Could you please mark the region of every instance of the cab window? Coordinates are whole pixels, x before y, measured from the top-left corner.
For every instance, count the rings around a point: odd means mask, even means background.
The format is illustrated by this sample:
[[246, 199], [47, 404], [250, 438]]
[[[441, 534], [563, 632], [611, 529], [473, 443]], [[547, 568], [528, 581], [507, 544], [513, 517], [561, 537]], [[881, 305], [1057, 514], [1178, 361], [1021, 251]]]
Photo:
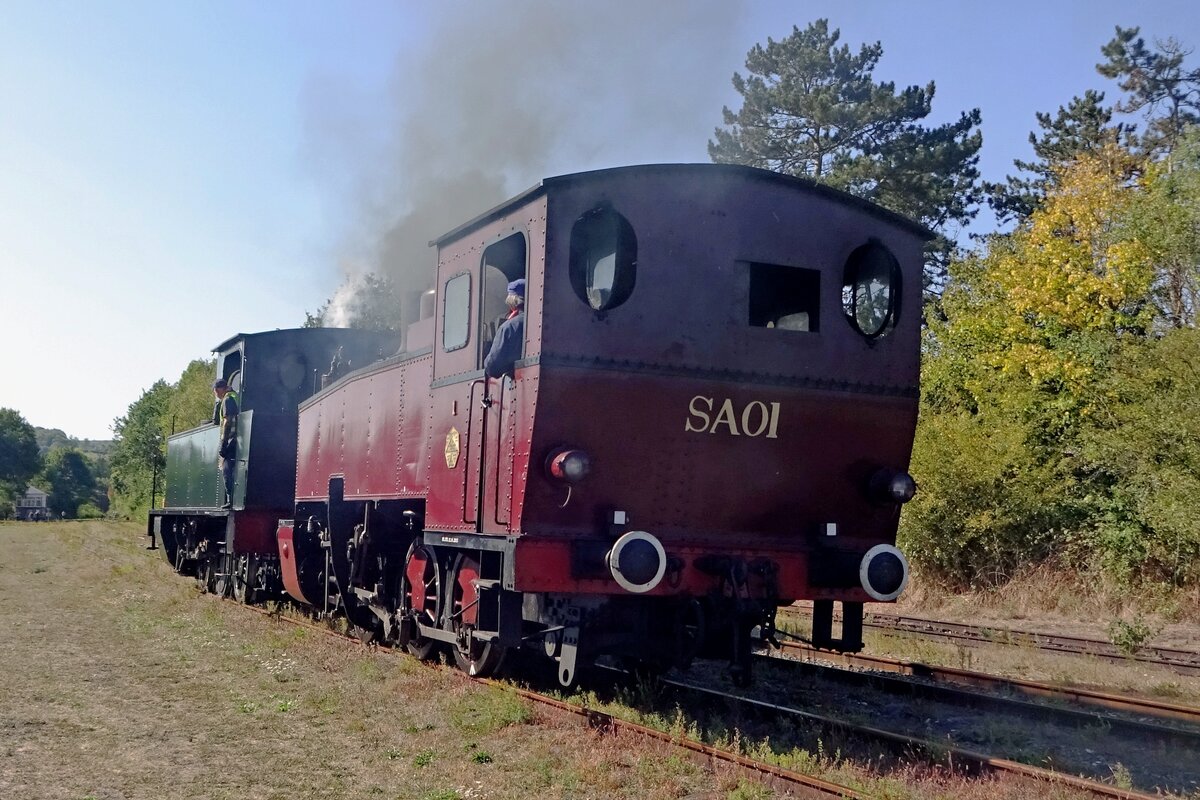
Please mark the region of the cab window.
[[900, 291], [900, 272], [898, 262], [889, 250], [879, 242], [872, 241], [856, 249], [847, 260], [843, 276], [843, 307], [847, 319], [854, 328], [867, 338], [875, 338], [886, 334], [894, 325], [898, 311]]
[[498, 329], [508, 315], [509, 310], [506, 304], [507, 287], [510, 282], [526, 276], [527, 249], [526, 238], [522, 233], [515, 233], [485, 248], [482, 259], [483, 269], [483, 289], [481, 311], [480, 363], [489, 351]]
[[571, 232], [569, 270], [572, 286], [578, 297], [597, 312], [617, 307], [629, 298], [636, 282], [637, 242], [633, 228], [625, 217], [608, 207], [600, 207], [586, 213], [575, 222]]
[[815, 332], [819, 330], [820, 272], [815, 270], [766, 263], [750, 263], [749, 268], [749, 324], [754, 327], [760, 327], [799, 332]]
[[443, 334], [443, 348], [447, 352], [465, 347], [469, 339], [470, 295], [470, 274], [462, 273], [448, 279], [444, 287]]
[[219, 370], [220, 376], [227, 381], [230, 389], [240, 398], [242, 394], [242, 355], [241, 344], [237, 349], [227, 353], [222, 358]]

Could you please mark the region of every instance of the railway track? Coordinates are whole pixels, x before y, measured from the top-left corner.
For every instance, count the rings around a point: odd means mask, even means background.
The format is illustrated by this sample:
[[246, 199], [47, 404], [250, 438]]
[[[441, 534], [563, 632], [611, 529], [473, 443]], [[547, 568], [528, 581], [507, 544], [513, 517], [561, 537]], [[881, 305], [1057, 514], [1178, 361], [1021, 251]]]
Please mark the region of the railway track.
[[[710, 769], [717, 764], [732, 767], [789, 796], [822, 800], [841, 798], [848, 800], [870, 800], [870, 796], [851, 788], [827, 781], [817, 777], [779, 767], [718, 748], [690, 738], [676, 736], [626, 720], [603, 711], [573, 704], [517, 686], [509, 682], [490, 678], [473, 678], [458, 670], [451, 670], [464, 680], [478, 682], [509, 691], [553, 713], [572, 718], [587, 727], [602, 733], [619, 733], [674, 748], [694, 761]], [[364, 646], [361, 639], [349, 633], [344, 633], [327, 626], [283, 615], [260, 606], [237, 604], [242, 608], [285, 623], [312, 630], [358, 646]], [[400, 658], [411, 658], [406, 654], [385, 649]]]
[[[1089, 656], [1112, 662], [1127, 663], [1131, 661], [1163, 667], [1180, 674], [1200, 676], [1200, 652], [1174, 648], [1144, 647], [1132, 653], [1125, 652], [1108, 641], [1072, 636], [1057, 635], [1014, 629], [949, 622], [907, 616], [870, 613], [864, 616], [863, 626], [886, 633], [911, 635], [977, 645], [1007, 645], [1036, 648], [1045, 651]], [[807, 609], [795, 608], [787, 613], [807, 617]]]
[[666, 744], [684, 752], [690, 757], [708, 765], [723, 764], [735, 766], [752, 775], [771, 788], [787, 792], [793, 796], [820, 798], [860, 798], [864, 800], [870, 797], [848, 787], [829, 782], [813, 776], [788, 770], [711, 746], [693, 739], [673, 736], [664, 732], [622, 719], [609, 713], [571, 704], [494, 679], [483, 679], [483, 682], [511, 691], [528, 700], [563, 714], [576, 717], [589, 727], [602, 732], [617, 731], [630, 734], [642, 739]]
[[[1200, 771], [1186, 764], [1200, 764], [1200, 709], [1134, 697], [1055, 687], [1028, 681], [1015, 681], [966, 670], [945, 669], [878, 657], [830, 654], [799, 645], [784, 647], [785, 655], [761, 657], [778, 669], [783, 667], [784, 685], [806, 682], [795, 671], [833, 685], [849, 687], [849, 696], [868, 707], [887, 707], [887, 702], [872, 698], [891, 695], [927, 703], [921, 714], [953, 720], [962, 716], [946, 709], [969, 709], [976, 715], [967, 726], [955, 721], [947, 725], [954, 733], [946, 735], [960, 742], [978, 741], [976, 732], [989, 730], [988, 715], [1027, 720], [1029, 729], [1036, 729], [1041, 752], [1086, 774], [1089, 759], [1100, 758], [1099, 764], [1110, 765], [1131, 756], [1147, 786], [1157, 783], [1190, 796], [1200, 785]], [[911, 733], [911, 722], [901, 713], [884, 726]], [[1000, 754], [1014, 745], [999, 743]], [[958, 761], [975, 755], [970, 751]]]
[[861, 725], [783, 705], [769, 702], [681, 681], [665, 680], [664, 683], [684, 691], [719, 699], [730, 703], [758, 709], [844, 732], [888, 745], [899, 752], [910, 754], [921, 753], [932, 761], [965, 767], [982, 772], [1005, 775], [1024, 780], [1030, 780], [1049, 786], [1069, 787], [1094, 797], [1128, 800], [1144, 800], [1161, 795], [1129, 790], [1103, 783], [974, 751], [874, 727]]
[[[1060, 787], [1068, 787], [1089, 796], [1122, 800], [1144, 800], [1156, 796], [973, 751], [818, 714], [678, 680], [663, 679], [662, 683], [677, 690], [720, 700], [734, 706], [741, 706], [802, 721], [826, 729], [835, 729], [870, 742], [881, 743], [904, 755], [924, 754], [931, 762]], [[554, 714], [570, 716], [580, 724], [601, 732], [615, 732], [675, 748], [692, 760], [709, 767], [719, 764], [734, 768], [777, 790], [799, 797], [824, 798], [869, 798], [869, 794], [810, 775], [786, 769], [712, 746], [697, 740], [673, 735], [629, 721], [611, 713], [570, 703], [499, 680], [484, 678], [483, 683], [510, 691]], [[360, 646], [360, 640], [353, 635], [336, 631], [327, 626], [280, 615], [255, 606], [244, 607], [294, 625], [306, 627]], [[463, 680], [475, 680], [462, 673]]]
[[1146, 698], [1061, 686], [967, 670], [866, 654], [849, 654], [818, 650], [804, 644], [783, 641], [781, 647], [788, 657], [805, 662], [826, 662], [876, 673], [889, 673], [907, 676], [940, 685], [954, 685], [980, 688], [993, 692], [1066, 704], [1070, 703], [1092, 708], [1127, 713], [1140, 717], [1192, 725], [1200, 729], [1200, 708]]

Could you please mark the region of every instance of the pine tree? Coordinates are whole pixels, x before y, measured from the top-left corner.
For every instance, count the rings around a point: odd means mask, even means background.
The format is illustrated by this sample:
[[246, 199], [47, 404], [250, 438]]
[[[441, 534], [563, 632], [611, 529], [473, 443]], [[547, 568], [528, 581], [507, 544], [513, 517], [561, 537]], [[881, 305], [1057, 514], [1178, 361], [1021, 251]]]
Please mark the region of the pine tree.
[[937, 262], [926, 279], [936, 286], [944, 272], [940, 265], [951, 249], [952, 228], [973, 219], [981, 196], [977, 163], [981, 142], [979, 109], [963, 112], [957, 121], [932, 128], [920, 123], [931, 113], [935, 83], [896, 90], [895, 83], [874, 81], [873, 72], [883, 52], [881, 44], [863, 45], [857, 54], [840, 42], [840, 32], [821, 19], [779, 41], [768, 38], [766, 46], [755, 45], [746, 59], [747, 77], [735, 72], [732, 83], [744, 100], [739, 111], [723, 108], [724, 128], [717, 128], [707, 147], [713, 162], [745, 164], [818, 181], [872, 201], [914, 219], [944, 235], [931, 250]]
[[1138, 35], [1140, 28], [1117, 28], [1114, 38], [1101, 49], [1107, 61], [1096, 65], [1100, 75], [1116, 80], [1127, 96], [1117, 104], [1116, 110], [1123, 113], [1142, 113], [1150, 120], [1140, 141], [1143, 152], [1153, 157], [1170, 157], [1188, 128], [1200, 122], [1200, 69], [1186, 69], [1183, 60], [1192, 53], [1173, 38], [1156, 42], [1157, 51], [1150, 50]]
[[1029, 173], [1031, 177], [1009, 176], [1004, 184], [986, 184], [989, 202], [1001, 222], [1025, 219], [1031, 214], [1053, 184], [1054, 176], [1078, 157], [1101, 152], [1113, 145], [1129, 145], [1135, 126], [1113, 121], [1113, 108], [1104, 105], [1105, 93], [1089, 90], [1081, 97], [1075, 96], [1066, 107], [1060, 106], [1055, 117], [1045, 112], [1037, 112], [1036, 117], [1041, 133], [1031, 132], [1028, 137], [1037, 161], [1014, 160], [1014, 164], [1022, 173]]

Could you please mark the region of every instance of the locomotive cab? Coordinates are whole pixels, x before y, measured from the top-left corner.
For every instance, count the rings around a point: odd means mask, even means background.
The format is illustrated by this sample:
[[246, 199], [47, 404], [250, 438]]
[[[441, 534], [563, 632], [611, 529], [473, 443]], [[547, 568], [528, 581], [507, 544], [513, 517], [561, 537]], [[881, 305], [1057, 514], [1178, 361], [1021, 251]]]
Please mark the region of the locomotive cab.
[[[578, 665], [602, 656], [628, 657], [669, 667], [703, 654], [731, 657], [740, 676], [747, 674], [752, 628], [770, 638], [778, 605], [812, 600], [816, 645], [857, 650], [863, 602], [895, 599], [907, 580], [907, 563], [894, 545], [900, 508], [915, 488], [906, 473], [917, 414], [923, 228], [878, 207], [807, 181], [730, 165], [650, 165], [554, 177], [438, 238], [432, 315], [412, 325], [406, 351], [341, 377], [300, 402], [296, 424], [294, 507], [277, 527], [277, 562], [288, 594], [424, 656], [446, 647], [472, 675], [494, 670], [507, 650], [531, 646], [554, 659], [560, 681], [571, 683]], [[505, 318], [506, 286], [525, 279], [524, 336], [519, 357], [498, 379], [485, 373], [484, 362]], [[240, 361], [245, 395], [255, 392], [253, 362], [247, 349]], [[842, 603], [842, 632], [833, 636], [833, 604]], [[238, 363], [232, 352], [221, 362], [229, 377]]]
[[[301, 329], [237, 335], [216, 346], [216, 377], [225, 379], [237, 398], [239, 408], [232, 508], [223, 508], [224, 490], [218, 468], [219, 432], [215, 408], [212, 419], [168, 438], [163, 508], [150, 510], [148, 535], [160, 537], [166, 557], [180, 570], [197, 572], [216, 592], [234, 588], [247, 589], [249, 574], [265, 569], [276, 552], [275, 531], [278, 519], [290, 515], [294, 495], [297, 408], [335, 374], [394, 353], [400, 344], [397, 333], [340, 329]], [[264, 586], [268, 581], [264, 571], [258, 582]], [[241, 582], [235, 587], [229, 583], [235, 576]]]
[[[654, 626], [632, 631], [622, 620], [662, 618], [675, 631], [700, 614], [722, 631], [772, 625], [774, 606], [804, 599], [815, 603], [814, 639], [820, 646], [859, 650], [862, 602], [894, 600], [908, 579], [907, 563], [893, 545], [900, 508], [914, 489], [907, 470], [917, 412], [921, 273], [927, 230], [876, 206], [808, 182], [748, 168], [717, 165], [669, 165], [615, 169], [553, 179], [437, 240], [440, 315], [435, 336], [430, 438], [438, 457], [431, 458], [426, 543], [503, 553], [492, 581], [525, 597], [526, 619], [552, 629], [572, 629], [557, 607], [593, 620], [615, 649], [643, 650]], [[494, 382], [480, 372], [495, 308], [488, 308], [488, 271], [497, 272], [492, 285], [527, 275], [525, 352], [512, 375]], [[832, 636], [833, 602], [843, 603], [843, 634]], [[751, 611], [721, 598], [752, 598]], [[720, 635], [715, 648], [745, 649]]]

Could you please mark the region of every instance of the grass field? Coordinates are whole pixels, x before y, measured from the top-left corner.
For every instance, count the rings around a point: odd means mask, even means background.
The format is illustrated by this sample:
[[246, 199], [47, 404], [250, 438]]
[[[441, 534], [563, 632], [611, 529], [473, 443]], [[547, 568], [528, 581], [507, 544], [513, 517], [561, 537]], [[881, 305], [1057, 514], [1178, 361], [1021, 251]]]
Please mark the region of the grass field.
[[713, 776], [674, 755], [551, 720], [509, 692], [469, 683], [447, 668], [430, 669], [409, 658], [348, 645], [199, 593], [194, 581], [175, 576], [158, 552], [146, 552], [140, 525], [105, 522], [0, 523], [0, 606], [5, 632], [0, 657], [0, 792], [2, 800], [153, 798], [413, 798], [417, 800], [464, 798], [760, 798], [771, 794], [730, 774]]

